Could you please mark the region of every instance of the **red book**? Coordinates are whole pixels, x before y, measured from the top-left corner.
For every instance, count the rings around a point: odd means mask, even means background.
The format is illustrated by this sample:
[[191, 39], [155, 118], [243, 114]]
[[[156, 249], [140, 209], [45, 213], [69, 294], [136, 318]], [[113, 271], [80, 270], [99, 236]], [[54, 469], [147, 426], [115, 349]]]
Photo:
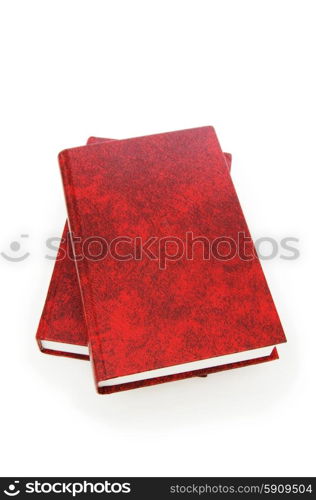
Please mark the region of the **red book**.
[[100, 393], [109, 393], [210, 372], [215, 368], [276, 355], [274, 346], [286, 341], [282, 327], [258, 259], [214, 129], [210, 126], [194, 129], [119, 141], [114, 141], [62, 151], [59, 158], [83, 301], [91, 356], [97, 388]]
[[[36, 336], [39, 347], [42, 352], [49, 354], [65, 356], [89, 360], [89, 355], [88, 342], [82, 302], [75, 264], [69, 243], [67, 239], [69, 232], [68, 224], [66, 221], [57, 256], [45, 303], [39, 324]], [[109, 141], [110, 139], [91, 137], [87, 140], [87, 144], [92, 144]], [[230, 171], [231, 165], [231, 155], [228, 153], [224, 153], [227, 167]]]

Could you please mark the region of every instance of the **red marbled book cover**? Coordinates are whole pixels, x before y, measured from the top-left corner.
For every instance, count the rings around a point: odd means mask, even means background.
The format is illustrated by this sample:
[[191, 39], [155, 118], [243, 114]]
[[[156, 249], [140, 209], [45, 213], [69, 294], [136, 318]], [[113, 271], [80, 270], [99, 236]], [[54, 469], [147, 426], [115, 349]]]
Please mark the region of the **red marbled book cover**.
[[[165, 254], [158, 259], [144, 258], [119, 259], [110, 254], [101, 259], [79, 258], [76, 262], [84, 304], [90, 351], [99, 393], [107, 393], [198, 375], [199, 371], [193, 371], [115, 385], [115, 379], [154, 370], [271, 346], [271, 357], [278, 356], [272, 346], [285, 341], [284, 333], [256, 253], [214, 129], [210, 126], [201, 128], [63, 150], [59, 157], [71, 229], [75, 237], [99, 249], [99, 241], [115, 242], [119, 238], [126, 237], [120, 248], [126, 257], [130, 248], [130, 240], [154, 238], [153, 253], [159, 255], [161, 242], [171, 238], [186, 242], [188, 233], [218, 243], [222, 238], [239, 244], [239, 235], [243, 234], [253, 258], [241, 258], [239, 251], [229, 257], [211, 253], [206, 259], [202, 250], [195, 252], [193, 258], [169, 259], [166, 267], [160, 268]], [[80, 252], [75, 242], [75, 251], [78, 258]], [[203, 373], [211, 373], [215, 369], [207, 368]]]
[[[71, 250], [71, 246], [67, 242], [67, 235], [69, 232], [68, 223], [66, 222], [64, 228], [46, 299], [37, 331], [36, 337], [40, 350], [44, 353], [89, 360], [89, 355], [81, 353], [68, 352], [66, 345], [63, 350], [53, 349], [45, 346], [45, 341], [61, 344], [80, 346], [88, 346], [88, 341], [82, 302], [76, 269]], [[86, 144], [94, 144], [111, 140], [104, 138], [90, 137]], [[230, 171], [231, 165], [231, 154], [224, 153], [227, 167]], [[49, 347], [53, 347], [52, 343]]]

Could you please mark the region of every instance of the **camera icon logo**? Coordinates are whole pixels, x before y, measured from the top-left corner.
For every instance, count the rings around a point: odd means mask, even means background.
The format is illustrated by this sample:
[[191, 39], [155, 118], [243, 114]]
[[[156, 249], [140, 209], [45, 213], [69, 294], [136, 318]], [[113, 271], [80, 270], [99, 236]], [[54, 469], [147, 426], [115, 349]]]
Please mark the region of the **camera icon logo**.
[[[18, 241], [12, 241], [10, 244], [10, 249], [11, 253], [9, 256], [6, 252], [1, 252], [1, 256], [5, 258], [7, 261], [14, 262], [20, 262], [25, 260], [30, 254], [29, 252], [25, 252], [24, 254], [20, 255], [18, 255], [18, 253], [21, 249], [21, 243]], [[21, 234], [21, 238], [27, 238], [30, 236], [27, 234]]]
[[18, 495], [20, 492], [16, 485], [19, 484], [19, 481], [14, 481], [14, 483], [12, 483], [8, 486], [7, 490], [4, 490], [4, 492], [7, 496], [11, 496], [12, 497]]

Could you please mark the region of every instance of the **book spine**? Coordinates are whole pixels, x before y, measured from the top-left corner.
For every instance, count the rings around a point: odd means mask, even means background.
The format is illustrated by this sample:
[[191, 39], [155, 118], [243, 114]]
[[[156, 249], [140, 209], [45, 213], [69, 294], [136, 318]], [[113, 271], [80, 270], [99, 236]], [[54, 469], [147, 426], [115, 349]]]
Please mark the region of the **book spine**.
[[[88, 345], [90, 356], [92, 362], [96, 388], [100, 377], [105, 378], [106, 368], [104, 363], [103, 356], [99, 356], [98, 364], [93, 356], [93, 349], [91, 349], [91, 342], [94, 342], [96, 351], [102, 353], [102, 347], [98, 333], [100, 331], [96, 315], [93, 304], [93, 299], [89, 274], [88, 261], [84, 258], [80, 259], [76, 258], [75, 248], [71, 234], [82, 235], [82, 222], [77, 207], [77, 202], [76, 189], [72, 180], [72, 168], [70, 159], [67, 151], [62, 151], [58, 156], [59, 164], [64, 188], [64, 192], [68, 215], [68, 221], [70, 232], [70, 238], [78, 280], [80, 290], [88, 336]], [[81, 285], [84, 278], [84, 286]], [[87, 309], [86, 304], [90, 304]]]

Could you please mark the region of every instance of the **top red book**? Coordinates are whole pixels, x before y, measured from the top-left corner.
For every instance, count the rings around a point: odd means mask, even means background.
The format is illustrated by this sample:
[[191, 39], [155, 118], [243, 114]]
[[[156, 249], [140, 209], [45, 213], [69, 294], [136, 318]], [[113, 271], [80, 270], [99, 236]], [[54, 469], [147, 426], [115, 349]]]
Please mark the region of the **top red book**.
[[59, 157], [77, 266], [85, 311], [90, 351], [99, 392], [109, 392], [143, 385], [144, 380], [152, 381], [168, 375], [213, 367], [269, 354], [274, 345], [285, 341], [284, 333], [258, 259], [214, 129], [209, 127], [193, 129], [63, 150]]

